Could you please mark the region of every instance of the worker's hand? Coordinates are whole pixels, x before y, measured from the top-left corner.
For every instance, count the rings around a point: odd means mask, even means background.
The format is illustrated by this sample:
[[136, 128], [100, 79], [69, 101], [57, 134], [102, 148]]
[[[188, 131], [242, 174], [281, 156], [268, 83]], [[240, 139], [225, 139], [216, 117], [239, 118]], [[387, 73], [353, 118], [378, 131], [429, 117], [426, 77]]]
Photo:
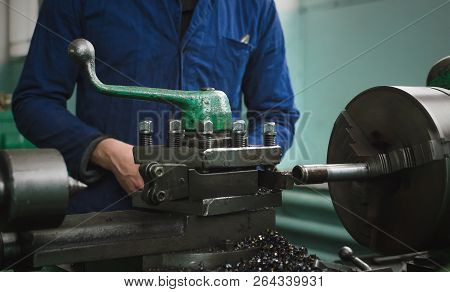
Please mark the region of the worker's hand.
[[97, 165], [112, 172], [123, 189], [129, 194], [144, 187], [144, 182], [139, 172], [139, 166], [134, 161], [132, 150], [133, 146], [112, 138], [108, 138], [99, 143], [94, 150], [91, 157], [91, 161]]

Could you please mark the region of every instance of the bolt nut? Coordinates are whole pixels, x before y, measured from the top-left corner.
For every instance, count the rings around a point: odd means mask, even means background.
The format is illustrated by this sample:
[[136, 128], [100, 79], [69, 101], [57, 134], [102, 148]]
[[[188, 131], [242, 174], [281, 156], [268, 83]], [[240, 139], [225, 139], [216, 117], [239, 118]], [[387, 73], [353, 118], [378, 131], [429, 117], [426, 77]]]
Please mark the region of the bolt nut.
[[243, 120], [238, 120], [233, 123], [233, 132], [241, 132], [245, 133], [247, 130], [247, 125], [245, 121]]
[[156, 199], [158, 202], [162, 202], [166, 200], [167, 196], [166, 192], [162, 191], [158, 192], [156, 195]]
[[153, 124], [152, 120], [148, 119], [145, 119], [139, 123], [139, 131], [145, 133], [153, 133]]
[[154, 167], [152, 171], [154, 175], [154, 176], [159, 177], [163, 176], [164, 175], [164, 171], [163, 167], [159, 166], [155, 167]]
[[204, 120], [199, 122], [197, 130], [198, 130], [198, 133], [203, 134], [207, 134], [205, 135], [212, 134], [213, 134], [213, 125], [212, 121], [208, 120]]
[[276, 123], [274, 122], [265, 122], [263, 128], [263, 133], [269, 135], [275, 135], [276, 133]]
[[169, 123], [169, 132], [172, 133], [182, 133], [182, 124], [181, 120], [170, 120]]

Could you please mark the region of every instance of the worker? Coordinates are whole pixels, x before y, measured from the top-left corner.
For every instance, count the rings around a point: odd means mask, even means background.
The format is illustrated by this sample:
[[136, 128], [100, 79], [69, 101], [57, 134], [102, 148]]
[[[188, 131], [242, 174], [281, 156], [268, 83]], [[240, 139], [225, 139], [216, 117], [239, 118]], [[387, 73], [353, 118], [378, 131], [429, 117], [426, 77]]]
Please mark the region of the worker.
[[[67, 48], [71, 40], [84, 38], [92, 42], [96, 50], [96, 66], [99, 79], [106, 84], [189, 90], [211, 87], [224, 91], [229, 98], [234, 119], [241, 119], [242, 100], [248, 110], [250, 144], [261, 142], [261, 130], [264, 120], [277, 122], [278, 143], [285, 151], [292, 145], [294, 126], [300, 114], [294, 105], [294, 98], [286, 63], [283, 33], [273, 0], [101, 0], [91, 1], [69, 0], [45, 0], [42, 5], [37, 24], [19, 83], [14, 94], [12, 107], [15, 120], [21, 133], [39, 148], [57, 148], [64, 157], [71, 175], [89, 185], [88, 189], [72, 198], [67, 213], [80, 213], [104, 210], [119, 210], [131, 208], [131, 201], [126, 195], [143, 187], [143, 180], [133, 159], [132, 148], [137, 142], [137, 122], [143, 118], [151, 118], [155, 124], [154, 144], [163, 144], [168, 120], [180, 113], [175, 106], [160, 103], [119, 99], [103, 95], [92, 88], [80, 65], [68, 57]], [[76, 117], [66, 109], [66, 102], [72, 95], [76, 87]]]

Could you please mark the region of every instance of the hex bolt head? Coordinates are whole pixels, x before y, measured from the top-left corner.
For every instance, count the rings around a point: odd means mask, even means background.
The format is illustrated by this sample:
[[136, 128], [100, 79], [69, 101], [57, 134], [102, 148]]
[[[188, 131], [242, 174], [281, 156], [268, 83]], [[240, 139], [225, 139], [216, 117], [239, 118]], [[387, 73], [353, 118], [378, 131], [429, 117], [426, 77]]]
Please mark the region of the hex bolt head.
[[238, 120], [234, 122], [233, 121], [233, 126], [232, 128], [233, 132], [243, 132], [243, 133], [247, 132], [247, 125], [245, 121], [243, 120]]
[[178, 147], [182, 146], [182, 141], [184, 134], [184, 132], [182, 126], [182, 120], [172, 119], [170, 121], [169, 119], [168, 131], [168, 135], [167, 146], [170, 147]]
[[214, 134], [213, 133], [213, 124], [211, 120], [203, 120], [198, 123], [198, 126], [197, 130], [199, 134], [210, 135]]
[[169, 121], [169, 132], [172, 133], [182, 133], [182, 124], [181, 120], [176, 120], [174, 119]]
[[263, 128], [263, 134], [264, 146], [276, 146], [276, 126], [275, 122], [265, 122]]
[[271, 135], [275, 135], [276, 133], [276, 123], [274, 122], [265, 122], [263, 128], [263, 133], [266, 134]]
[[243, 120], [238, 120], [233, 123], [232, 132], [232, 146], [235, 147], [246, 147], [248, 143], [247, 130], [247, 125], [245, 121]]
[[153, 124], [152, 120], [148, 119], [145, 119], [139, 123], [139, 132], [144, 133], [153, 133]]

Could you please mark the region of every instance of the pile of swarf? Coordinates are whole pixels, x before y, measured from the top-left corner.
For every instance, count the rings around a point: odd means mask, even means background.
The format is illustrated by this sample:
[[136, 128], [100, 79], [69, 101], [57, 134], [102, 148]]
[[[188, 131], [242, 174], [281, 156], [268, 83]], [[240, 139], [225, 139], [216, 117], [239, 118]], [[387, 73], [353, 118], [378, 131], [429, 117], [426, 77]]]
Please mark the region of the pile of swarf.
[[251, 248], [259, 248], [260, 250], [256, 255], [248, 259], [243, 260], [233, 265], [227, 264], [219, 268], [218, 271], [249, 272], [269, 272], [273, 271], [284, 272], [301, 272], [320, 271], [318, 258], [314, 255], [308, 255], [308, 250], [304, 247], [297, 247], [289, 243], [287, 239], [282, 236], [275, 231], [269, 231], [265, 234], [250, 238], [236, 244], [234, 248], [236, 250]]

